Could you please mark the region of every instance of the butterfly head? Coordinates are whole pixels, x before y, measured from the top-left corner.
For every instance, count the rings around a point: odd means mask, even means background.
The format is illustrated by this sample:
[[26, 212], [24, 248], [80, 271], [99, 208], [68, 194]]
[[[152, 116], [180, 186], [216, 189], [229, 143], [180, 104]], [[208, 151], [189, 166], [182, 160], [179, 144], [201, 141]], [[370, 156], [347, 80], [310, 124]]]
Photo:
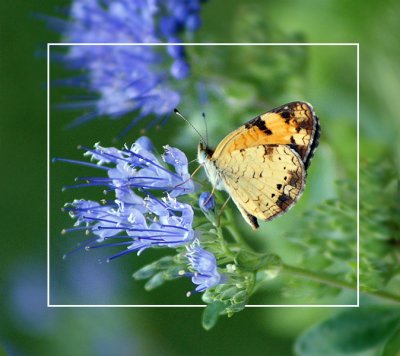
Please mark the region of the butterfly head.
[[220, 190], [224, 190], [223, 181], [219, 177], [216, 162], [213, 158], [214, 151], [207, 146], [203, 141], [200, 141], [198, 148], [198, 160], [199, 164], [203, 167], [210, 182], [214, 188]]
[[204, 165], [205, 163], [205, 162], [209, 161], [213, 154], [213, 150], [212, 150], [202, 141], [200, 141], [198, 147], [198, 158], [199, 164]]

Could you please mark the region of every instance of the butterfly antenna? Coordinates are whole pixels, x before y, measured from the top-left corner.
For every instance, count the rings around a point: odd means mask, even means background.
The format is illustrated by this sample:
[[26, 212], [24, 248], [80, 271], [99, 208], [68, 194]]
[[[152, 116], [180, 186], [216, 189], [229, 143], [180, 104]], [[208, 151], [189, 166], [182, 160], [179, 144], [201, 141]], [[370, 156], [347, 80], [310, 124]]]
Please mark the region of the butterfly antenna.
[[208, 132], [208, 128], [207, 123], [206, 116], [204, 112], [202, 112], [202, 115], [204, 123], [206, 136], [206, 145], [208, 148], [208, 138], [209, 140]]
[[187, 119], [180, 113], [178, 109], [175, 108], [174, 110], [175, 114], [179, 116], [181, 118], [192, 127], [192, 128], [198, 135], [203, 143], [207, 145], [207, 141], [204, 138], [191, 122]]

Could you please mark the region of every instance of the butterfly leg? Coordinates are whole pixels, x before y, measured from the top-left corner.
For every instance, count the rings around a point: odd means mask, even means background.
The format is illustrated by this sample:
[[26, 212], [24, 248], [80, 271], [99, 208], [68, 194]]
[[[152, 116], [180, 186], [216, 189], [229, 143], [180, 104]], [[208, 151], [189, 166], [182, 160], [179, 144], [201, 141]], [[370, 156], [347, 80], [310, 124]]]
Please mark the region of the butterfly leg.
[[206, 200], [203, 205], [204, 207], [207, 203], [208, 205], [208, 203], [213, 196], [214, 196], [216, 188], [214, 185], [213, 188], [209, 196]]
[[221, 225], [220, 224], [220, 222], [222, 215], [222, 214], [230, 199], [231, 199], [230, 195], [226, 200], [221, 207], [220, 211], [219, 211], [217, 219], [217, 226]]
[[199, 171], [202, 166], [200, 165], [199, 165], [190, 176], [189, 178], [182, 182], [178, 184], [174, 187], [174, 189], [182, 185], [183, 185], [193, 178], [194, 175]]

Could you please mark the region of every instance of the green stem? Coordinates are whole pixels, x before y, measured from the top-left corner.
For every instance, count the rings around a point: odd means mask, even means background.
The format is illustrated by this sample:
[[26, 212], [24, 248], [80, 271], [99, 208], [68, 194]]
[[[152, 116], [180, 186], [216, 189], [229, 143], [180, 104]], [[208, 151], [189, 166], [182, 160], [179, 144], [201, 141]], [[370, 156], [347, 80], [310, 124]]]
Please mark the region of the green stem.
[[236, 226], [234, 223], [234, 219], [231, 211], [228, 206], [225, 210], [225, 215], [227, 219], [227, 223], [225, 227], [230, 233], [236, 242], [241, 244], [246, 247], [249, 248], [249, 247], [246, 242], [236, 228]]
[[400, 296], [384, 291], [360, 291], [363, 292], [365, 294], [370, 295], [384, 299], [388, 300], [388, 301], [400, 303]]
[[343, 281], [339, 281], [326, 274], [317, 273], [312, 271], [284, 264], [282, 264], [282, 268], [281, 272], [285, 273], [289, 275], [299, 277], [335, 287], [342, 289], [348, 289], [353, 290], [357, 287], [349, 283]]
[[227, 245], [223, 237], [223, 234], [221, 226], [216, 226], [218, 238], [219, 243], [221, 247], [221, 248], [227, 256], [231, 258], [231, 260], [234, 260], [235, 256], [234, 252], [233, 254], [232, 252]]
[[242, 240], [240, 235], [234, 226], [229, 224], [230, 225], [226, 225], [225, 227], [229, 232], [232, 236], [236, 242], [240, 244], [242, 241], [240, 240]]
[[[306, 279], [318, 282], [327, 285], [342, 289], [356, 290], [356, 286], [347, 282], [337, 280], [329, 275], [320, 273], [313, 272], [308, 270], [284, 264], [282, 266], [282, 272], [292, 276], [300, 277]], [[362, 293], [373, 296], [385, 299], [392, 302], [400, 303], [400, 296], [384, 291], [365, 291], [361, 290]]]

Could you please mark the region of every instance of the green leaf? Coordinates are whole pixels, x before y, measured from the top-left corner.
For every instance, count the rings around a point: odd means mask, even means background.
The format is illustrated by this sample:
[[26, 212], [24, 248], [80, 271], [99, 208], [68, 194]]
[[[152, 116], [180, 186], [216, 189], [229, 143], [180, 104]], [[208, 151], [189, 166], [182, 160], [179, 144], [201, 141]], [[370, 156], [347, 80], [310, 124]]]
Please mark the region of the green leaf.
[[215, 326], [217, 322], [221, 312], [225, 309], [226, 304], [222, 302], [218, 301], [217, 301], [208, 305], [203, 312], [202, 319], [202, 325], [205, 330], [209, 330]]
[[153, 265], [155, 264], [149, 264], [151, 265], [147, 265], [133, 273], [132, 277], [137, 280], [140, 280], [147, 279], [153, 276], [159, 270]]
[[246, 304], [247, 303], [243, 302], [241, 303], [233, 304], [225, 308], [224, 312], [230, 317], [234, 315], [235, 313], [239, 312], [245, 308]]
[[243, 290], [235, 294], [232, 299], [235, 304], [245, 303], [248, 300], [249, 296], [247, 292], [248, 291]]
[[219, 297], [222, 299], [220, 300], [225, 300], [230, 299], [237, 293], [238, 289], [236, 286], [231, 286], [225, 289], [220, 292]]
[[165, 269], [175, 264], [173, 256], [164, 256], [164, 257], [160, 259], [154, 263], [155, 265], [158, 269]]
[[133, 273], [132, 277], [137, 280], [147, 279], [151, 277], [156, 274], [159, 270], [167, 269], [175, 265], [174, 258], [173, 256], [166, 256], [150, 264], [145, 266]]
[[385, 345], [383, 350], [381, 354], [381, 356], [400, 356], [400, 327], [389, 339]]
[[295, 351], [296, 355], [305, 355], [309, 356], [318, 355], [337, 355], [357, 353], [378, 347], [386, 341], [387, 339], [400, 324], [400, 308], [395, 308], [376, 306], [369, 306], [340, 313], [305, 332], [298, 338], [295, 344]]
[[150, 291], [160, 286], [165, 283], [165, 279], [162, 272], [156, 274], [151, 278], [149, 280], [145, 285], [144, 287], [146, 291]]

